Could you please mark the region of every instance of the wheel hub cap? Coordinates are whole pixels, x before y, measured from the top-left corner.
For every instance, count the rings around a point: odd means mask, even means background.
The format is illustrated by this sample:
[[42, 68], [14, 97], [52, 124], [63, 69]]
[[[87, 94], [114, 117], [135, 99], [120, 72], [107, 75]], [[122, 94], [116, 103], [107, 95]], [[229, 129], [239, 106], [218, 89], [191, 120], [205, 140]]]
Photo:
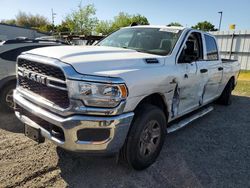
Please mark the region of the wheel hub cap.
[[155, 120], [151, 120], [151, 121], [147, 123], [143, 131], [142, 132], [140, 139], [139, 145], [140, 151], [140, 155], [144, 157], [146, 157], [152, 154], [157, 148], [159, 144], [160, 140], [161, 131], [159, 123]]
[[13, 94], [13, 90], [10, 90], [6, 95], [6, 96], [5, 100], [7, 105], [11, 108], [14, 108]]

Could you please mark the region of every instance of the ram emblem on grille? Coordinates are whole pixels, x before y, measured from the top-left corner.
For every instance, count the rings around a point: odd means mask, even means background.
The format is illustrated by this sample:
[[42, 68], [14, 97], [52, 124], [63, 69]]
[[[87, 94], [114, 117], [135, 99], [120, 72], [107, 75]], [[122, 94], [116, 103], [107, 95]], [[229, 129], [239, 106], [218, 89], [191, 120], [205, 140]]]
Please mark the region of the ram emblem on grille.
[[46, 78], [46, 77], [40, 75], [27, 71], [23, 70], [23, 77], [27, 78], [34, 81], [42, 84], [47, 85]]

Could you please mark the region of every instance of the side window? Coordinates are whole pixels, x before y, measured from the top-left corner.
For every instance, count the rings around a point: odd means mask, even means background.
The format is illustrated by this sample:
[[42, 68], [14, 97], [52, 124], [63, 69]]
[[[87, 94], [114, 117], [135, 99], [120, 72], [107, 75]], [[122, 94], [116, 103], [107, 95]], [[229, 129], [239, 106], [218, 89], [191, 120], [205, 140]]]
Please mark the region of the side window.
[[206, 47], [207, 51], [207, 59], [210, 61], [216, 60], [220, 59], [218, 57], [218, 51], [215, 39], [212, 37], [207, 35], [203, 35], [205, 36]]
[[203, 58], [203, 50], [201, 34], [197, 32], [195, 32], [190, 34], [186, 42], [178, 60], [178, 63], [190, 63], [198, 60], [202, 60]]

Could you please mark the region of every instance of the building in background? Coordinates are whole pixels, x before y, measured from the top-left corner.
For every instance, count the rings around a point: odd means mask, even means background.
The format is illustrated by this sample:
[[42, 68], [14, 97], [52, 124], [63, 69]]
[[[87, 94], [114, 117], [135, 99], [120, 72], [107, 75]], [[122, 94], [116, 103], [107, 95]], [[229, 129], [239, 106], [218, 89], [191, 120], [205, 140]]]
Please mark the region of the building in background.
[[0, 41], [3, 41], [17, 38], [18, 37], [26, 37], [32, 39], [39, 37], [48, 36], [48, 34], [39, 32], [37, 30], [13, 25], [11, 25], [0, 23]]

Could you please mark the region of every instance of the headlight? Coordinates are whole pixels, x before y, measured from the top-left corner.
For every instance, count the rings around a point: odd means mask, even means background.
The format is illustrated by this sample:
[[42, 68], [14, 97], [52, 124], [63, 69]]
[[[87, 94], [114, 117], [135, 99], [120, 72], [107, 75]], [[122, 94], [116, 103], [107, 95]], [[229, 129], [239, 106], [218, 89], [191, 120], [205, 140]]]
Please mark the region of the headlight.
[[[99, 83], [83, 82], [77, 81], [73, 84], [74, 86], [74, 90], [78, 90], [74, 92], [73, 98], [81, 99], [86, 106], [95, 107], [116, 107], [122, 100], [126, 99], [128, 94], [127, 91], [125, 84], [103, 84]], [[68, 92], [73, 92], [71, 91], [70, 91]]]

